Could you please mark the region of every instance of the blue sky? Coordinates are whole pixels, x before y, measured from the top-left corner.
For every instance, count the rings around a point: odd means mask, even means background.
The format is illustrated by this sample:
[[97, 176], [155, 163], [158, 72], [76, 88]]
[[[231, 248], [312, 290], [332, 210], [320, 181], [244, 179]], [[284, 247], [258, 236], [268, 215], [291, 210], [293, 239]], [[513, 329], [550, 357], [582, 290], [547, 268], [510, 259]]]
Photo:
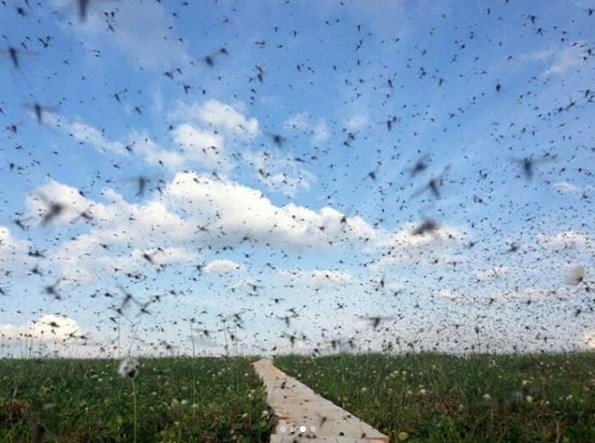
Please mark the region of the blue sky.
[[[593, 292], [587, 291], [595, 253], [593, 211], [594, 110], [593, 1], [517, 2], [387, 1], [217, 2], [91, 1], [86, 19], [79, 18], [76, 0], [53, 0], [42, 5], [16, 2], [1, 6], [0, 81], [0, 257], [1, 279], [0, 331], [5, 355], [23, 354], [27, 343], [65, 355], [189, 353], [193, 335], [198, 352], [221, 353], [227, 341], [233, 352], [330, 352], [334, 344], [352, 342], [357, 350], [378, 348], [391, 341], [395, 348], [433, 349], [446, 352], [579, 349], [595, 343]], [[567, 284], [568, 274], [584, 268], [586, 284]], [[415, 233], [426, 220], [433, 220], [431, 232]], [[524, 174], [523, 159], [529, 159], [531, 176]], [[127, 292], [135, 298], [120, 311]], [[44, 289], [54, 284], [60, 300]], [[48, 216], [52, 204], [61, 208], [56, 216]], [[36, 104], [42, 108], [41, 123], [35, 113]], [[373, 317], [383, 317], [375, 329]]]

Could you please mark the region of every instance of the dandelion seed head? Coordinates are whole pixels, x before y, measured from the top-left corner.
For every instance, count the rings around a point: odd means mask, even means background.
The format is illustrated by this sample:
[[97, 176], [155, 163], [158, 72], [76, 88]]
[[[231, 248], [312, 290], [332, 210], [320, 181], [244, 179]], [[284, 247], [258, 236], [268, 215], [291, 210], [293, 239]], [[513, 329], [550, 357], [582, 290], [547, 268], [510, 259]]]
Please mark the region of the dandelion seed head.
[[575, 265], [570, 268], [568, 272], [567, 279], [567, 283], [573, 285], [577, 285], [584, 281], [585, 275], [585, 267], [582, 265]]
[[122, 377], [129, 378], [135, 378], [138, 374], [140, 365], [137, 359], [130, 358], [126, 358], [121, 362], [119, 367], [118, 372]]

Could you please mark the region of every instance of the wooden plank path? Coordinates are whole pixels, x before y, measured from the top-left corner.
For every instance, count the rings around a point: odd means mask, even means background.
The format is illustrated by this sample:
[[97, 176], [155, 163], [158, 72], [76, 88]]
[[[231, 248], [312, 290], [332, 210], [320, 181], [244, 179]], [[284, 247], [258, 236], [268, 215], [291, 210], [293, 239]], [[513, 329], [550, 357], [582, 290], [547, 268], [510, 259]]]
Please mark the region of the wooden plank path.
[[270, 443], [313, 442], [355, 443], [359, 442], [374, 443], [378, 442], [389, 443], [389, 438], [362, 421], [358, 418], [317, 394], [305, 385], [276, 368], [270, 359], [262, 359], [254, 363], [255, 369], [263, 381], [267, 394], [267, 399], [277, 419], [277, 424], [274, 432], [271, 436]]

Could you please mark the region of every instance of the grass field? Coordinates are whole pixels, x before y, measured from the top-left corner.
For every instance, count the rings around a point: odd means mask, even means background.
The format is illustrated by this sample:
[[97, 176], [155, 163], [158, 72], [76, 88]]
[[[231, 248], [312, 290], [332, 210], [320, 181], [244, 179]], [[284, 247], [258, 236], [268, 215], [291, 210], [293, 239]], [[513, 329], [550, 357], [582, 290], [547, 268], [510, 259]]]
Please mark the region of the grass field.
[[276, 358], [275, 364], [290, 375], [294, 376], [325, 397], [358, 416], [390, 437], [391, 441], [472, 442], [595, 442], [595, 352], [569, 355], [478, 356], [467, 359], [429, 354], [401, 357], [374, 354], [366, 355], [339, 355], [315, 358], [291, 356]]
[[135, 379], [123, 378], [117, 373], [119, 361], [105, 360], [8, 360], [0, 361], [0, 442], [54, 441], [61, 442], [117, 442], [134, 440], [133, 382], [136, 391], [137, 413], [137, 442], [161, 441], [166, 442], [221, 442], [232, 441], [249, 442], [268, 441], [273, 424], [262, 386], [251, 365], [252, 358], [213, 358], [181, 359], [142, 359], [139, 374]]
[[[372, 354], [311, 357], [286, 356], [274, 360], [279, 367], [389, 436], [391, 441], [484, 442], [595, 442], [595, 353], [566, 355], [482, 356], [467, 358], [424, 354], [406, 357]], [[138, 442], [219, 442], [234, 441], [251, 442], [268, 441], [274, 423], [262, 387], [249, 358], [143, 359], [136, 379], [122, 378], [117, 371], [119, 362], [110, 360], [5, 360], [0, 362], [0, 442], [46, 441], [57, 442], [133, 442], [136, 421]], [[134, 413], [134, 391], [136, 392], [137, 418]]]

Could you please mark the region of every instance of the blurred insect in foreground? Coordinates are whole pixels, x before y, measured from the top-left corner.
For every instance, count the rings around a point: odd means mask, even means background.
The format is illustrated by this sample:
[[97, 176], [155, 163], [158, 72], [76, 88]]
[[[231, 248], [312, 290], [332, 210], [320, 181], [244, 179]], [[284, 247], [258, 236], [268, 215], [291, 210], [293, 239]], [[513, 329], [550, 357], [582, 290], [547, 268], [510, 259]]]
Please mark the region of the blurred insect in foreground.
[[429, 155], [424, 155], [423, 157], [418, 160], [414, 166], [408, 169], [410, 173], [410, 176], [413, 177], [422, 172], [426, 170], [428, 166], [428, 163]]
[[370, 322], [370, 323], [374, 330], [376, 330], [380, 325], [383, 321], [394, 320], [394, 317], [371, 316], [360, 316], [360, 318], [364, 319]]
[[433, 178], [423, 187], [413, 194], [413, 198], [414, 197], [418, 196], [427, 190], [431, 191], [435, 198], [439, 199], [441, 196], [439, 189], [443, 182], [443, 180], [450, 168], [450, 165], [447, 165], [444, 169], [441, 174]]
[[73, 0], [77, 2], [77, 7], [78, 11], [79, 19], [81, 22], [85, 22], [87, 18], [88, 14], [89, 6], [91, 2], [91, 0]]
[[36, 119], [39, 124], [44, 124], [44, 114], [57, 111], [57, 107], [50, 107], [44, 106], [36, 102], [35, 103], [27, 104], [23, 105], [35, 114]]
[[0, 51], [0, 54], [4, 55], [9, 57], [15, 69], [20, 69], [21, 65], [20, 60], [21, 55], [36, 55], [33, 52], [16, 48], [12, 46], [8, 46], [5, 50]]
[[45, 226], [52, 222], [57, 218], [65, 212], [66, 206], [63, 204], [49, 199], [42, 194], [39, 194], [39, 197], [42, 199], [46, 206], [46, 211], [43, 216], [41, 221], [41, 225]]
[[536, 159], [531, 157], [526, 157], [522, 159], [513, 159], [514, 162], [521, 165], [522, 169], [525, 179], [530, 180], [533, 178], [535, 165], [555, 160], [555, 156], [548, 155], [547, 153], [544, 157]]
[[229, 55], [227, 49], [223, 47], [216, 51], [204, 57], [204, 61], [209, 67], [213, 67], [214, 66], [217, 59], [218, 58], [223, 55]]
[[427, 234], [432, 234], [436, 237], [439, 226], [437, 222], [431, 219], [426, 219], [418, 226], [412, 230], [412, 235], [421, 236]]

